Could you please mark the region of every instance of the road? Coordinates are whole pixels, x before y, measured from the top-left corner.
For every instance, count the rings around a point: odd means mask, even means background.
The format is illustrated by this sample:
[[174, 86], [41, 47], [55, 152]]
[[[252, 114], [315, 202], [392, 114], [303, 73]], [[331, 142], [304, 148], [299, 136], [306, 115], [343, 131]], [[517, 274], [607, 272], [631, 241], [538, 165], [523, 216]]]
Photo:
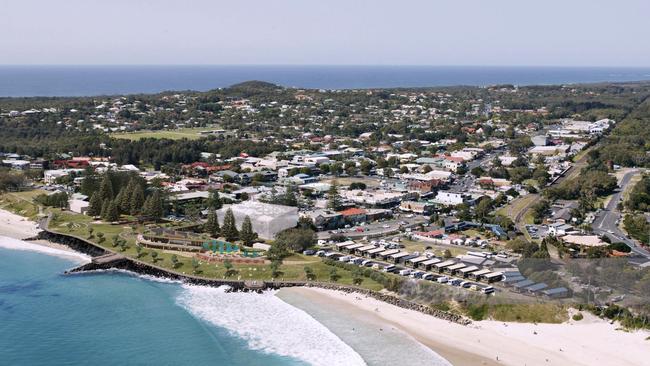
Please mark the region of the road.
[[627, 238], [617, 225], [617, 221], [621, 218], [621, 213], [617, 207], [618, 203], [622, 200], [623, 194], [630, 182], [632, 178], [639, 171], [635, 169], [625, 173], [619, 184], [620, 189], [612, 195], [612, 197], [605, 208], [597, 214], [592, 225], [593, 233], [600, 235], [606, 235], [613, 242], [622, 242], [629, 246], [637, 258], [632, 259], [637, 263], [640, 258], [642, 262], [650, 261], [650, 252], [640, 247], [632, 240]]
[[[404, 215], [400, 215], [394, 219], [380, 222], [369, 223], [363, 226], [356, 226], [346, 229], [341, 229], [346, 231], [341, 233], [347, 237], [352, 238], [377, 237], [387, 235], [398, 232], [401, 228], [414, 227], [424, 223], [428, 222], [428, 217], [416, 215], [410, 218], [409, 218]], [[322, 231], [317, 233], [318, 239], [328, 239], [333, 235], [337, 235], [335, 230], [333, 234], [328, 231]], [[357, 228], [362, 228], [368, 231], [358, 232], [356, 231]], [[406, 222], [407, 224], [402, 224], [402, 221]]]

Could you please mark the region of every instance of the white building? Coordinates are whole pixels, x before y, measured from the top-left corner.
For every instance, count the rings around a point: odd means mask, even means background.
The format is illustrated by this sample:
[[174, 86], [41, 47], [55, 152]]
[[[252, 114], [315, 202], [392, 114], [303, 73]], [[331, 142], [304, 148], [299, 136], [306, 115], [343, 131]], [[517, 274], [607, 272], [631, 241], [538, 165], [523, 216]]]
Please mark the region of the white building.
[[456, 205], [464, 203], [466, 196], [461, 193], [452, 192], [446, 191], [439, 191], [434, 199], [434, 202], [445, 205]]
[[219, 221], [223, 226], [223, 220], [225, 213], [229, 208], [233, 211], [238, 229], [241, 229], [241, 226], [246, 216], [250, 217], [253, 227], [253, 231], [257, 233], [260, 238], [265, 239], [273, 239], [276, 234], [286, 229], [296, 227], [298, 220], [298, 208], [294, 207], [264, 203], [257, 201], [246, 201], [238, 204], [228, 205], [217, 211]]

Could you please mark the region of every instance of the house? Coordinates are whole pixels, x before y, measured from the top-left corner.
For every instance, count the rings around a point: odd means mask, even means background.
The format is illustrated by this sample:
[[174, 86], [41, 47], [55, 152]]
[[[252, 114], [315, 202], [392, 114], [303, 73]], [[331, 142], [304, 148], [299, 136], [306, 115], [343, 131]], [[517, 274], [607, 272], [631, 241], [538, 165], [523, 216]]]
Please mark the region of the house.
[[548, 225], [548, 234], [557, 237], [565, 235], [574, 230], [574, 228], [570, 225], [559, 222]]
[[303, 216], [311, 218], [314, 224], [319, 231], [326, 230], [330, 230], [339, 228], [345, 225], [345, 221], [344, 217], [340, 212], [336, 212], [328, 210], [316, 210], [312, 211], [304, 212]]

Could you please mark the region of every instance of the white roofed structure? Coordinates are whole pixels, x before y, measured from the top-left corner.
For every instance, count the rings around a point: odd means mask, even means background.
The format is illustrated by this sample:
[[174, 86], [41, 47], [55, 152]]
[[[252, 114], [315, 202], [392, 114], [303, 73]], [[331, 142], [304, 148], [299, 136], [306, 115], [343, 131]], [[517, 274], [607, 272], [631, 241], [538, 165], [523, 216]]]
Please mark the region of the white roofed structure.
[[253, 231], [257, 233], [260, 238], [267, 239], [272, 239], [277, 233], [286, 229], [296, 227], [298, 220], [298, 207], [269, 204], [257, 201], [245, 201], [239, 204], [227, 205], [217, 211], [220, 222], [223, 223], [223, 219], [226, 211], [231, 208], [235, 217], [236, 223], [239, 230], [246, 216], [250, 217], [253, 227]]

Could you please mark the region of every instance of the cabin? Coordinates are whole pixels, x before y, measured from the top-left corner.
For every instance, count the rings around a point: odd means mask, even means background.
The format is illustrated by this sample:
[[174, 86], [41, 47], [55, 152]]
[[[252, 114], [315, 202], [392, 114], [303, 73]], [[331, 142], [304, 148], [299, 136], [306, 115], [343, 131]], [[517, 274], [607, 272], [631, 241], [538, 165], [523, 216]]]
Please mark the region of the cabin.
[[421, 262], [418, 263], [418, 268], [420, 269], [429, 270], [437, 263], [443, 262], [442, 261], [442, 260], [438, 258], [432, 258], [425, 261]]
[[447, 261], [439, 263], [434, 264], [435, 269], [437, 269], [439, 273], [442, 273], [446, 267], [449, 267], [457, 263], [453, 260], [447, 260]]

